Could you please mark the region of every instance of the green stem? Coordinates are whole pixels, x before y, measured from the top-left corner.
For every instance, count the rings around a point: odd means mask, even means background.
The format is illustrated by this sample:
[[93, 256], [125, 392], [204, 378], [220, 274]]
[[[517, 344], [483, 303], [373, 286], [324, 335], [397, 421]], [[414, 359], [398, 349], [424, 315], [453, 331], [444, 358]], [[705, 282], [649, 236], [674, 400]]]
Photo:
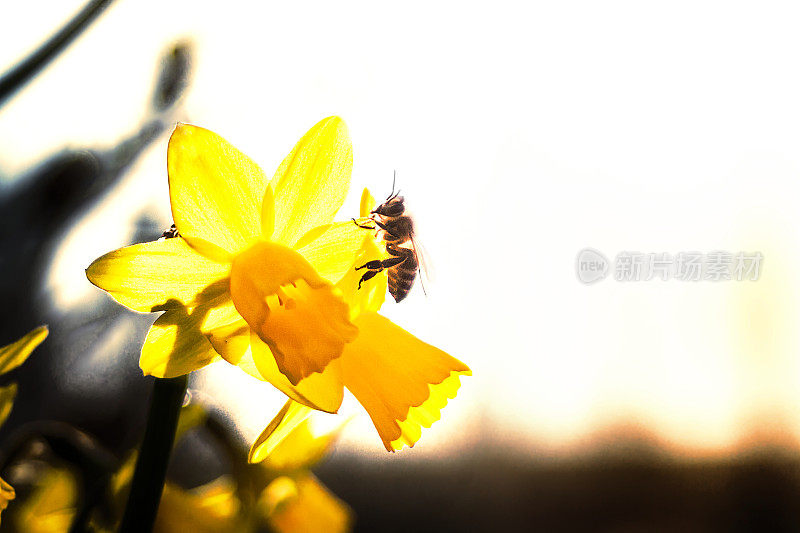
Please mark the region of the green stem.
[[111, 0], [92, 0], [72, 19], [45, 43], [28, 57], [5, 74], [0, 77], [0, 106], [42, 69], [93, 21], [105, 8]]
[[119, 533], [142, 533], [152, 531], [161, 497], [171, 450], [174, 442], [177, 424], [187, 385], [187, 376], [165, 379], [155, 378], [146, 428], [136, 465], [128, 500]]

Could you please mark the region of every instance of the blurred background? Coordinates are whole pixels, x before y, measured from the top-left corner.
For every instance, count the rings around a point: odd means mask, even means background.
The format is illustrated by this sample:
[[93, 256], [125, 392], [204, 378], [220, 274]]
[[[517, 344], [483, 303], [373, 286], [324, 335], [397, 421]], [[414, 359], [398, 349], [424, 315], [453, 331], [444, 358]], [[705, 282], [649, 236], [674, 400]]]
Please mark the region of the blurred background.
[[[380, 199], [390, 192], [394, 170], [433, 266], [427, 297], [417, 288], [403, 304], [387, 303], [382, 311], [392, 320], [470, 365], [474, 373], [413, 450], [386, 454], [369, 419], [351, 398], [343, 410], [357, 414], [316, 474], [357, 513], [356, 530], [403, 530], [790, 531], [800, 529], [800, 309], [797, 191], [800, 173], [800, 40], [793, 3], [669, 2], [404, 3], [388, 7], [368, 2], [214, 3], [115, 0], [95, 3], [72, 40], [28, 72], [18, 69], [85, 7], [83, 1], [15, 3], [0, 20], [0, 80], [0, 288], [4, 305], [0, 345], [46, 322], [52, 335], [14, 375], [20, 386], [16, 406], [0, 435], [6, 454], [37, 422], [64, 421], [95, 437], [113, 458], [135, 446], [141, 435], [151, 383], [138, 369], [138, 350], [154, 317], [128, 312], [86, 281], [84, 270], [93, 259], [119, 246], [156, 239], [171, 224], [165, 167], [166, 141], [177, 120], [217, 131], [271, 173], [300, 136], [319, 119], [336, 113], [347, 121], [354, 146], [353, 190], [339, 218], [355, 216], [363, 186]], [[759, 252], [764, 256], [758, 281], [660, 281], [579, 283], [575, 258], [587, 246], [613, 257], [618, 253]], [[281, 394], [221, 362], [191, 378], [191, 395], [225, 420], [243, 442], [252, 442], [284, 402]], [[186, 487], [197, 486], [225, 467], [199, 442], [178, 448], [169, 475]]]

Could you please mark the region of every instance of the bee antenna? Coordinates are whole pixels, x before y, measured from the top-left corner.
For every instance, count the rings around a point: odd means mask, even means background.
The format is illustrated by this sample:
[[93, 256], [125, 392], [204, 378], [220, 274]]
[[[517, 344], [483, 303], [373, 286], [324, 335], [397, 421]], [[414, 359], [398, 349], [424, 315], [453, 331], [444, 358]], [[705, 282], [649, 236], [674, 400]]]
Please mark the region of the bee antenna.
[[400, 191], [395, 192], [396, 178], [396, 168], [393, 172], [393, 181], [392, 190], [391, 194], [387, 197], [387, 202], [390, 201], [395, 198], [399, 195]]

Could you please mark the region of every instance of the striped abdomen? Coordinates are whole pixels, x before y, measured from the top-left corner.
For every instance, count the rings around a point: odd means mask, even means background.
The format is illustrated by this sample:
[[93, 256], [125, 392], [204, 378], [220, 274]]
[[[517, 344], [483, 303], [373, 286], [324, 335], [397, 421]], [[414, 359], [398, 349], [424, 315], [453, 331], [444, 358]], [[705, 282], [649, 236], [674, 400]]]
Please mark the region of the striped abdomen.
[[398, 303], [404, 299], [409, 293], [412, 287], [418, 271], [418, 263], [413, 249], [398, 247], [393, 247], [392, 255], [401, 255], [405, 258], [402, 262], [388, 269], [388, 284], [389, 292]]

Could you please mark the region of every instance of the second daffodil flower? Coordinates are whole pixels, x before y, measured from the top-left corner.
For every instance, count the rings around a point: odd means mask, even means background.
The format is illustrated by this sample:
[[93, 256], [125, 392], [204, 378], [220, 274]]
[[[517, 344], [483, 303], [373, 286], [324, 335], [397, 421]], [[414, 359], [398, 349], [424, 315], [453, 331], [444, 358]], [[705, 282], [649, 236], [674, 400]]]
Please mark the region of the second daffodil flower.
[[[0, 347], [0, 375], [10, 372], [25, 362], [33, 351], [47, 336], [50, 330], [45, 326], [40, 326], [13, 343]], [[17, 383], [13, 383], [0, 388], [0, 426], [4, 423], [10, 414], [17, 394]], [[10, 501], [15, 499], [16, 493], [13, 487], [0, 477], [0, 514], [6, 509]]]
[[[346, 126], [339, 117], [330, 117], [319, 122], [297, 143], [270, 180], [252, 160], [213, 132], [183, 123], [175, 129], [169, 143], [167, 161], [171, 208], [179, 237], [125, 247], [95, 260], [86, 271], [90, 281], [127, 307], [140, 312], [165, 311], [148, 332], [139, 362], [144, 373], [164, 378], [183, 375], [222, 358], [260, 380], [268, 381], [294, 400], [315, 409], [335, 413], [341, 404], [345, 385], [368, 411], [387, 449], [394, 450], [418, 440], [421, 426], [429, 426], [459, 387], [459, 375], [471, 373], [461, 362], [416, 338], [378, 314], [386, 289], [386, 275], [375, 277], [357, 290], [359, 275], [353, 269], [380, 252], [371, 233], [350, 222], [332, 222], [348, 192], [352, 163], [352, 149]], [[371, 198], [366, 192], [362, 200], [362, 216], [366, 215]]]

